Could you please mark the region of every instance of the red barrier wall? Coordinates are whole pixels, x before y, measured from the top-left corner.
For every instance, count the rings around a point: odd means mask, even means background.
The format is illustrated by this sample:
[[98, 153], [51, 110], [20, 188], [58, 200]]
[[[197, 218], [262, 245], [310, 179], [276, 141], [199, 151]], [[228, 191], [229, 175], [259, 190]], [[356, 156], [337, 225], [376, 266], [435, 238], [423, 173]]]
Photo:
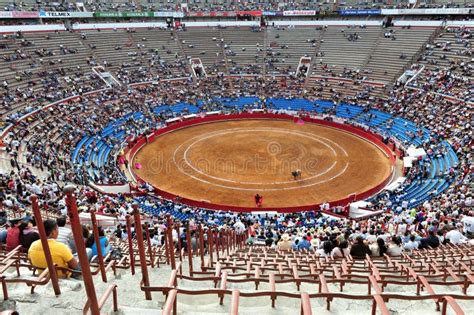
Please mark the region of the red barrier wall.
[[[253, 113], [244, 112], [237, 114], [229, 114], [213, 115], [177, 121], [166, 126], [136, 140], [129, 152], [130, 160], [132, 162], [135, 155], [147, 142], [151, 142], [156, 137], [175, 130], [184, 128], [195, 125], [216, 121], [247, 119], [272, 119], [293, 120], [297, 118], [286, 114], [264, 113], [263, 112]], [[306, 122], [314, 123], [342, 130], [356, 135], [374, 144], [386, 153], [393, 166], [395, 162], [396, 157], [394, 153], [388, 146], [383, 143], [381, 136], [358, 127], [315, 118], [305, 117], [301, 117]], [[318, 204], [297, 207], [271, 208], [250, 208], [215, 204], [184, 198], [180, 198], [178, 202], [192, 206], [216, 210], [223, 210], [239, 212], [264, 211], [293, 212], [316, 210], [320, 209]], [[373, 195], [387, 185], [391, 178], [392, 174], [389, 174], [389, 176], [376, 186], [369, 190], [360, 194], [342, 199], [330, 202], [330, 206], [345, 206], [351, 202], [364, 199]], [[174, 200], [176, 195], [163, 191], [156, 187], [154, 187], [157, 194], [167, 199]], [[139, 176], [134, 173], [135, 179], [143, 181]], [[331, 211], [328, 214], [334, 215]]]

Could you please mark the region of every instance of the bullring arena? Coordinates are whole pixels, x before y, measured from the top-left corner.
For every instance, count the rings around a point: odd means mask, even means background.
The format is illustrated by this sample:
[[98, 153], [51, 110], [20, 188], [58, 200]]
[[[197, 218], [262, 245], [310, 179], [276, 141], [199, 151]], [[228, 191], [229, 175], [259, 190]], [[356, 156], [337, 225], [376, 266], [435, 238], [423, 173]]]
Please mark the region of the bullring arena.
[[[279, 116], [268, 115], [267, 120], [262, 113], [260, 120], [249, 117], [239, 119], [238, 115], [233, 119], [224, 116], [208, 123], [196, 123], [161, 134], [143, 147], [134, 157], [133, 165], [139, 163], [143, 167], [134, 171], [139, 177], [164, 191], [183, 198], [225, 206], [255, 208], [254, 195], [258, 193], [264, 196], [264, 208], [283, 209], [317, 205], [323, 203], [344, 199], [351, 195], [356, 199], [358, 195], [364, 193], [381, 184], [386, 184], [394, 169], [389, 155], [376, 145], [363, 138], [338, 128], [337, 123], [326, 127], [323, 121], [293, 121], [290, 116], [280, 120], [273, 120]], [[302, 178], [293, 179], [291, 171], [301, 169]]]
[[138, 0], [72, 1], [0, 0], [0, 282], [1, 288], [0, 315], [58, 314], [269, 315], [355, 314], [390, 315], [474, 314], [474, 215], [473, 188], [474, 34], [473, 3], [465, 0], [395, 1], [171, 1]]

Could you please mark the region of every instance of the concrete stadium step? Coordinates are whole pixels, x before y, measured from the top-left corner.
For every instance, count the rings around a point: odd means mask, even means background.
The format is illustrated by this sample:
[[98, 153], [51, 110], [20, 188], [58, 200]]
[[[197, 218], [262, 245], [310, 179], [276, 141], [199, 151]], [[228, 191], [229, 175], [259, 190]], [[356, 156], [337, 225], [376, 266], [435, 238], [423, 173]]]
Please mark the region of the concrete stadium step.
[[143, 315], [155, 315], [161, 313], [162, 309], [160, 307], [152, 308], [146, 308], [130, 307], [120, 306], [119, 304], [119, 310], [116, 312], [111, 312], [111, 314], [118, 315], [138, 315], [136, 314]]

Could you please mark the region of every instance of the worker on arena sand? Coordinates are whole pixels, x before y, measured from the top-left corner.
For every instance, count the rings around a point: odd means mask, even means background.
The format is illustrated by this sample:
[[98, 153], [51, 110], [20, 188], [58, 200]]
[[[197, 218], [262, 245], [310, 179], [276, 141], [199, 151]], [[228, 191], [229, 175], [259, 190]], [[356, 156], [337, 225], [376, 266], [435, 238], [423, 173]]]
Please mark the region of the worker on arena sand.
[[258, 193], [254, 196], [256, 207], [261, 207], [263, 203], [263, 196], [260, 196]]

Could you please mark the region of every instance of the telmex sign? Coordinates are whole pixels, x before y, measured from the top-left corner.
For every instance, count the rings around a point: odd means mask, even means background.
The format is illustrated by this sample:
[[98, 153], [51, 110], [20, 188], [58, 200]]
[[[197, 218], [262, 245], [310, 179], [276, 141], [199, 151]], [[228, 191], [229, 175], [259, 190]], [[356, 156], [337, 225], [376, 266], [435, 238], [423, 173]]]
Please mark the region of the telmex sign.
[[44, 18], [58, 18], [71, 17], [71, 13], [69, 12], [50, 12], [41, 11], [40, 10], [39, 17]]

